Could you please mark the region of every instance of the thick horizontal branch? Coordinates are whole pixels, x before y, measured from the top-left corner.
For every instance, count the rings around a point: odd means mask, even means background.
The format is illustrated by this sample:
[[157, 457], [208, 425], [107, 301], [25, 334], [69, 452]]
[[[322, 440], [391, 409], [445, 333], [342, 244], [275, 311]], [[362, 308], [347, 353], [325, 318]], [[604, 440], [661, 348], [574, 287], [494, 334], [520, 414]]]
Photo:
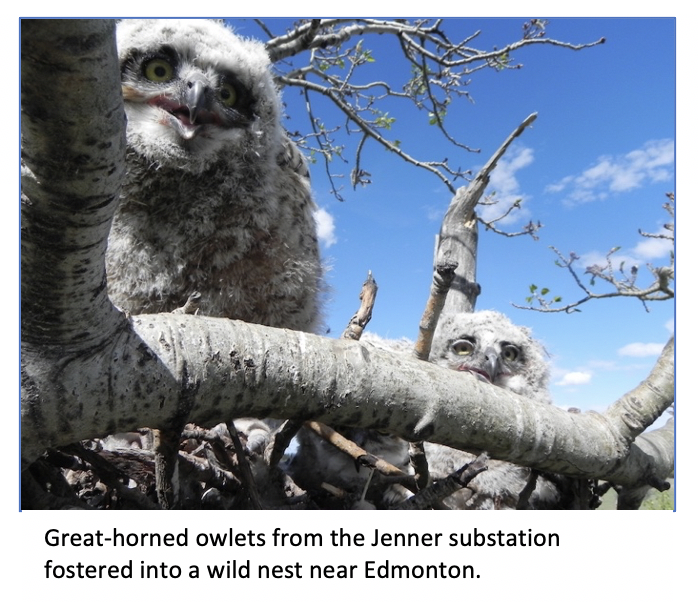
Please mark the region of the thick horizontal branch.
[[618, 426], [620, 434], [630, 443], [656, 420], [674, 401], [673, 389], [674, 385], [674, 340], [673, 335], [664, 348], [647, 379], [632, 390], [625, 394], [609, 408], [606, 413], [613, 422]]
[[[383, 351], [357, 341], [327, 339], [314, 335], [264, 327], [229, 320], [185, 315], [163, 314], [132, 317], [133, 330], [123, 332], [104, 353], [63, 359], [60, 371], [42, 371], [44, 358], [50, 367], [55, 361], [29, 349], [23, 354], [28, 363], [22, 427], [23, 459], [30, 461], [47, 446], [55, 446], [117, 430], [134, 430], [140, 427], [165, 428], [185, 418], [202, 425], [242, 416], [313, 419], [329, 424], [383, 429], [409, 440], [428, 440], [462, 449], [488, 451], [494, 457], [563, 474], [601, 478], [617, 473], [630, 484], [652, 472], [649, 459], [635, 457], [636, 466], [619, 471], [629, 452], [629, 446], [611, 417], [593, 413], [577, 414], [531, 402], [505, 390], [479, 381], [474, 376]], [[673, 383], [658, 382], [657, 395], [673, 400]], [[34, 391], [44, 391], [40, 405], [33, 407]]]

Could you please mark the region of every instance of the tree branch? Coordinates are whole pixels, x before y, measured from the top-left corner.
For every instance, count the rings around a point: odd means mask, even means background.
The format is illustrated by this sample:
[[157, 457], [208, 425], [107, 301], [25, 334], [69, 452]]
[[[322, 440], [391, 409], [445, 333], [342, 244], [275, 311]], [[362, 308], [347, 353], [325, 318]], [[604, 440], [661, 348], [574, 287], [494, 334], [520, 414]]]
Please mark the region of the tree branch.
[[536, 119], [537, 114], [533, 113], [526, 118], [508, 137], [490, 158], [468, 186], [459, 188], [447, 209], [437, 241], [436, 263], [457, 262], [456, 276], [447, 296], [445, 307], [446, 313], [473, 312], [477, 297], [480, 293], [480, 287], [476, 282], [476, 263], [478, 236], [477, 222], [479, 218], [475, 215], [475, 209], [489, 183], [491, 173], [514, 140]]
[[[22, 422], [22, 454], [30, 463], [44, 448], [104, 434], [111, 430], [134, 430], [143, 425], [164, 429], [186, 411], [189, 420], [203, 425], [225, 418], [251, 415], [316, 420], [331, 424], [386, 430], [408, 440], [428, 440], [461, 449], [488, 450], [493, 457], [572, 476], [603, 478], [620, 475], [626, 484], [653, 471], [651, 458], [634, 457], [635, 467], [618, 471], [630, 449], [622, 424], [615, 415], [573, 414], [557, 408], [534, 404], [507, 391], [478, 381], [475, 377], [376, 349], [359, 342], [326, 339], [310, 334], [275, 329], [228, 320], [184, 315], [162, 314], [132, 318], [132, 331], [117, 337], [112, 347], [97, 355], [68, 357], [60, 373], [47, 376], [31, 368], [43, 365], [34, 352], [24, 358], [28, 382]], [[647, 380], [660, 406], [668, 407], [673, 400], [673, 379]], [[35, 409], [31, 399], [42, 399]], [[666, 358], [666, 370], [674, 359]]]
[[[272, 61], [277, 64], [279, 85], [298, 87], [306, 93], [312, 92], [328, 99], [345, 114], [349, 133], [361, 132], [361, 145], [368, 136], [409, 163], [436, 175], [451, 192], [455, 192], [453, 181], [467, 176], [470, 171], [450, 167], [448, 160], [437, 162], [419, 160], [414, 154], [400, 148], [400, 141], [390, 141], [386, 133], [395, 119], [376, 108], [378, 102], [388, 97], [407, 100], [419, 111], [428, 111], [428, 122], [435, 126], [448, 142], [460, 150], [479, 152], [456, 138], [446, 126], [446, 116], [453, 99], [464, 97], [472, 101], [468, 88], [470, 75], [482, 69], [520, 69], [522, 65], [512, 63], [512, 54], [529, 45], [547, 45], [575, 50], [579, 50], [605, 43], [603, 38], [591, 43], [577, 45], [545, 38], [544, 22], [539, 20], [525, 31], [522, 39], [488, 51], [473, 48], [470, 44], [477, 36], [479, 31], [459, 42], [452, 42], [442, 30], [442, 21], [418, 20], [411, 23], [405, 20], [351, 19], [336, 18], [301, 22], [290, 31], [267, 41], [266, 47]], [[390, 36], [398, 42], [406, 60], [412, 67], [411, 78], [400, 88], [383, 81], [362, 81], [363, 66], [376, 60], [371, 51], [365, 48], [373, 35]], [[337, 155], [337, 148], [322, 138], [315, 136], [320, 148], [313, 149], [327, 157]], [[307, 51], [311, 53], [305, 65], [297, 67], [286, 61]], [[352, 171], [359, 174], [358, 159]], [[260, 23], [267, 35], [272, 33]]]

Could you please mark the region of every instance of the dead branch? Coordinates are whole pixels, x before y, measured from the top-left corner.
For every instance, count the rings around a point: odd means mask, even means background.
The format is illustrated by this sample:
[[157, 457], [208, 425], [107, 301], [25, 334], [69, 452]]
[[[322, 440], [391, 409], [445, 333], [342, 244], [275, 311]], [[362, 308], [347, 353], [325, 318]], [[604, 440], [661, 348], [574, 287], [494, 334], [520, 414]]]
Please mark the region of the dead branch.
[[446, 298], [454, 278], [458, 264], [454, 261], [447, 261], [435, 265], [429, 298], [419, 326], [419, 335], [414, 348], [414, 355], [418, 360], [428, 361], [435, 329], [445, 304]]
[[476, 299], [480, 292], [480, 287], [476, 281], [476, 263], [478, 236], [477, 223], [478, 219], [475, 213], [475, 207], [489, 184], [490, 176], [499, 161], [511, 144], [538, 116], [534, 113], [525, 119], [509, 136], [490, 158], [467, 188], [459, 188], [449, 206], [442, 224], [440, 233], [437, 240], [436, 263], [455, 261], [458, 265], [455, 278], [448, 295], [445, 306], [447, 313], [472, 312], [475, 306]]
[[370, 321], [372, 317], [372, 312], [378, 290], [378, 286], [370, 270], [369, 270], [367, 278], [362, 287], [359, 297], [361, 304], [359, 309], [351, 318], [348, 325], [342, 334], [342, 338], [354, 340], [359, 340], [365, 327]]

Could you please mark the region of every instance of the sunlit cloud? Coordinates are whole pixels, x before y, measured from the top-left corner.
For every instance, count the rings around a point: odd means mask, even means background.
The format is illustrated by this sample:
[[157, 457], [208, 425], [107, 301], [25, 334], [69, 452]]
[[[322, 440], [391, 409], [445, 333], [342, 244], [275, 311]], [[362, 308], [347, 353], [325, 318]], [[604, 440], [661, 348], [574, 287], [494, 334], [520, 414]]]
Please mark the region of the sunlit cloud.
[[666, 258], [673, 249], [673, 241], [665, 239], [655, 238], [645, 238], [638, 243], [631, 251], [631, 254], [643, 260], [650, 261], [659, 258]]
[[317, 232], [318, 238], [324, 247], [328, 248], [335, 244], [337, 241], [335, 234], [334, 218], [329, 212], [322, 208], [319, 208], [315, 211], [314, 216], [317, 227]]
[[641, 343], [637, 342], [626, 345], [618, 350], [618, 354], [622, 356], [639, 357], [651, 357], [658, 356], [664, 348], [664, 343]]
[[590, 383], [592, 375], [590, 372], [574, 371], [566, 373], [559, 381], [553, 383], [559, 386], [573, 386], [585, 384]]
[[546, 187], [546, 192], [553, 194], [564, 194], [563, 203], [570, 206], [593, 201], [603, 200], [611, 195], [632, 190], [649, 183], [670, 181], [674, 174], [674, 141], [669, 139], [649, 141], [642, 146], [623, 155], [599, 157], [593, 165], [578, 175], [570, 175]]

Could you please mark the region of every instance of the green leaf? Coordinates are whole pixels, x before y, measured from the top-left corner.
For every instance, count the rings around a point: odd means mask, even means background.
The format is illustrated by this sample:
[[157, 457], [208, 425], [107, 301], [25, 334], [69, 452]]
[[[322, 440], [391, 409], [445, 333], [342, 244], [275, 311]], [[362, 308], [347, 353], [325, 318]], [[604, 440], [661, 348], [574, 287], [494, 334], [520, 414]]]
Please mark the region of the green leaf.
[[553, 299], [553, 303], [560, 302], [562, 301], [562, 297], [560, 296], [558, 296]]
[[392, 124], [397, 120], [393, 117], [389, 117], [387, 111], [385, 114], [381, 115], [376, 118], [375, 123], [376, 127], [386, 129], [391, 129]]
[[541, 295], [545, 295], [549, 293], [549, 289], [547, 288], [543, 288], [540, 293]]
[[529, 287], [530, 292], [533, 293], [538, 289], [537, 285], [533, 284], [532, 283]]

